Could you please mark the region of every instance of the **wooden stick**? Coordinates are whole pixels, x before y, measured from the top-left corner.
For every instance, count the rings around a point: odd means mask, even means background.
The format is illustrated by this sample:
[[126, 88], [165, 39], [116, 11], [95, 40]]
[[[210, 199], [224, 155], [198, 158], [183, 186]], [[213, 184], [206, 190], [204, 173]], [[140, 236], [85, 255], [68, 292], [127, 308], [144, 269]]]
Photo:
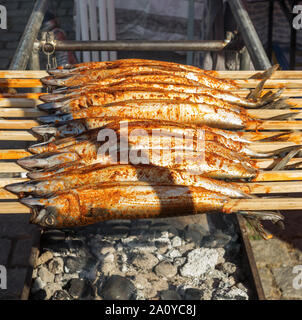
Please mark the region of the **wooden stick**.
[[0, 162], [0, 173], [7, 173], [11, 172], [16, 173], [26, 172], [28, 171], [20, 167], [17, 163], [11, 162]]
[[249, 109], [250, 110], [247, 110], [248, 115], [249, 115], [254, 118], [261, 119], [266, 119], [277, 116], [291, 113], [293, 114], [291, 118], [292, 119], [301, 119], [302, 116], [302, 112], [298, 111], [300, 110], [290, 109], [278, 109], [274, 110], [268, 109]]
[[31, 210], [29, 208], [22, 204], [18, 201], [13, 201], [15, 202], [2, 202], [0, 206], [0, 214], [27, 214], [31, 213]]
[[0, 188], [2, 188], [9, 184], [18, 183], [23, 182], [29, 180], [25, 178], [0, 178]]
[[[14, 140], [21, 141], [37, 141], [37, 138], [30, 133], [31, 132], [23, 131], [0, 131], [0, 142], [1, 140], [10, 141], [16, 141]], [[1, 153], [1, 149], [0, 151]]]
[[5, 71], [0, 71], [0, 78], [11, 79], [17, 78], [22, 79], [28, 79], [35, 78], [39, 79], [43, 77], [45, 77], [49, 75], [46, 71], [38, 70], [30, 70], [26, 71], [22, 70], [3, 70]]
[[21, 119], [23, 120], [0, 120], [0, 129], [30, 129], [35, 126], [39, 126], [40, 125], [39, 122], [38, 122], [34, 120], [27, 120]]
[[41, 116], [47, 115], [47, 113], [46, 113], [34, 108], [0, 108], [0, 117], [33, 117], [35, 118]]
[[283, 198], [265, 199], [263, 198], [238, 200], [234, 199], [229, 200], [224, 206], [224, 211], [229, 213], [246, 210], [250, 211], [253, 210], [302, 210], [302, 198], [287, 198]]
[[24, 98], [29, 99], [39, 99], [40, 96], [45, 94], [47, 93], [0, 93], [0, 100], [3, 99], [13, 98], [16, 99], [20, 99]]
[[289, 182], [276, 182], [246, 183], [239, 183], [239, 184], [244, 191], [245, 188], [245, 192], [255, 194], [269, 194], [300, 193], [302, 192], [302, 181], [291, 181]]
[[273, 181], [296, 181], [294, 180], [301, 181], [302, 179], [302, 170], [282, 170], [278, 171], [261, 171], [253, 180], [254, 182]]
[[35, 99], [19, 98], [2, 98], [4, 99], [0, 99], [0, 106], [1, 108], [5, 107], [22, 108], [33, 108], [42, 103], [39, 99]]
[[[224, 211], [229, 213], [246, 210], [250, 211], [253, 210], [302, 210], [302, 199], [298, 198], [275, 198], [273, 199], [244, 199], [240, 200], [234, 199], [229, 200], [224, 206]], [[32, 211], [21, 203], [17, 201], [15, 202], [2, 202], [0, 208], [0, 214], [10, 214], [29, 213]]]
[[[206, 72], [211, 74], [216, 77], [228, 79], [246, 79], [250, 78], [256, 74], [259, 73], [263, 73], [263, 69], [262, 71], [206, 71]], [[293, 71], [293, 70], [289, 71], [275, 71], [271, 77], [271, 79], [301, 79], [302, 77], [302, 71], [298, 70]]]
[[11, 160], [18, 159], [32, 155], [31, 153], [26, 151], [27, 150], [21, 149], [6, 149], [8, 150], [3, 149], [1, 150], [0, 151], [0, 160]]
[[39, 87], [43, 87], [43, 85], [39, 79], [0, 79], [0, 87], [11, 88], [26, 88]]
[[290, 130], [302, 130], [302, 121], [272, 121], [266, 120], [268, 121], [263, 121], [263, 123], [259, 124], [256, 122], [251, 122], [247, 124], [246, 129], [247, 130]]

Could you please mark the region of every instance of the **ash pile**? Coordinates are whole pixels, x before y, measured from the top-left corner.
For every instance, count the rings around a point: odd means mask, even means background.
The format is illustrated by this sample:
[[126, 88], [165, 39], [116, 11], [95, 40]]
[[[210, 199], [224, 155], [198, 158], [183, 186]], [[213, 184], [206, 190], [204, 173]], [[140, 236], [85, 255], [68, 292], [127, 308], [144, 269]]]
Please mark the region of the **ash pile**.
[[173, 222], [173, 218], [166, 219], [120, 220], [108, 221], [87, 227], [68, 230], [49, 230], [44, 232], [41, 239], [41, 251], [34, 270], [30, 299], [41, 300], [72, 300], [76, 299], [91, 300], [223, 300], [244, 300], [251, 299], [253, 295], [248, 274], [247, 263], [244, 258], [243, 250], [238, 231], [234, 222], [234, 217], [219, 215], [223, 223], [223, 228], [219, 229], [214, 226], [206, 229], [204, 223], [189, 223], [181, 227]]

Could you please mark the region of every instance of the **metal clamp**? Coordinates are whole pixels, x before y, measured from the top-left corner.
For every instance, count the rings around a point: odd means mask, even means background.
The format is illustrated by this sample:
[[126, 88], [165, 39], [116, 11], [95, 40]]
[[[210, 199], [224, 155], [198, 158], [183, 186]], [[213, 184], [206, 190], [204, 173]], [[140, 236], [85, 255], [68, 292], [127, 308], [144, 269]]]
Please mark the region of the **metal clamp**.
[[[41, 39], [40, 44], [42, 51], [47, 57], [47, 61], [46, 70], [52, 69], [57, 67], [57, 63], [56, 58], [54, 54], [56, 50], [56, 42], [55, 37], [53, 32], [42, 32], [42, 36]], [[51, 63], [50, 58], [53, 54], [52, 61]]]

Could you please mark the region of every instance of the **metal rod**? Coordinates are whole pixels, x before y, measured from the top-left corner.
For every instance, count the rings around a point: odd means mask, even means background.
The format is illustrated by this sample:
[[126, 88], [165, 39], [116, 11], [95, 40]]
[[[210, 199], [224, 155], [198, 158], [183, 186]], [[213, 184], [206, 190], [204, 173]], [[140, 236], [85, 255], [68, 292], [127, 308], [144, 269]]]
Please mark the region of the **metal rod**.
[[[218, 51], [223, 50], [228, 43], [227, 41], [218, 41], [214, 40], [210, 41], [200, 41], [202, 40], [194, 41], [144, 41], [144, 42], [132, 40], [124, 41], [77, 41], [68, 40], [64, 41], [56, 41], [55, 48], [56, 51], [126, 51]], [[52, 51], [52, 46], [48, 46], [47, 43], [44, 47], [45, 51]]]
[[235, 19], [238, 25], [240, 32], [248, 50], [253, 63], [256, 69], [261, 70], [268, 69], [271, 65], [271, 64], [266, 54], [262, 44], [259, 38], [251, 20], [246, 10], [243, 6], [240, 0], [228, 0], [231, 9]]
[[274, 0], [269, 0], [269, 18], [268, 35], [268, 48], [267, 53], [268, 51], [268, 57], [270, 60], [271, 62], [272, 56], [272, 51], [273, 33], [273, 28], [274, 18], [273, 20], [274, 12]]
[[[291, 32], [290, 39], [290, 69], [293, 70], [295, 69], [296, 61], [296, 50], [297, 34], [297, 30], [293, 27], [293, 23], [294, 15], [292, 14], [290, 14], [291, 18], [290, 27]], [[295, 0], [293, 1], [292, 2], [292, 8], [291, 12], [293, 12], [293, 8], [297, 3], [299, 1]]]
[[25, 70], [30, 56], [33, 49], [33, 46], [36, 39], [41, 26], [47, 8], [48, 0], [38, 0], [35, 4], [32, 12], [18, 46], [15, 54], [10, 65], [9, 69], [14, 70]]
[[[193, 40], [194, 38], [194, 7], [195, 1], [193, 0], [189, 0], [188, 3], [188, 10], [187, 29], [187, 39], [189, 40]], [[191, 65], [193, 64], [193, 52], [189, 51], [188, 53], [187, 51], [186, 64]]]

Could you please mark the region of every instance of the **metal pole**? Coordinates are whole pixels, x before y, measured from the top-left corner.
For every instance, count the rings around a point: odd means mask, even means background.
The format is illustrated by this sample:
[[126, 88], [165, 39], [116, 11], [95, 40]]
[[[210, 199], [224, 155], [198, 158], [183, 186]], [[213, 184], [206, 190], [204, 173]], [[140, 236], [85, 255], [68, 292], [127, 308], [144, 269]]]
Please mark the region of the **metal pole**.
[[[208, 41], [200, 41], [202, 40], [194, 41], [148, 41], [144, 42], [132, 40], [122, 41], [78, 41], [67, 40], [63, 41], [55, 41], [55, 50], [58, 51], [127, 51], [220, 51], [224, 49], [228, 43], [227, 41], [218, 41], [214, 40]], [[44, 47], [44, 51], [53, 51], [53, 46], [46, 43]]]
[[[187, 35], [187, 39], [189, 40], [193, 40], [194, 38], [194, 7], [195, 1], [193, 0], [189, 0], [188, 3], [188, 18]], [[193, 52], [189, 52], [191, 51], [187, 52], [186, 63], [186, 64], [191, 65], [193, 64]]]
[[31, 15], [25, 28], [25, 30], [22, 36], [11, 63], [9, 69], [14, 70], [25, 70], [27, 66], [29, 58], [32, 52], [34, 43], [36, 39], [42, 23], [47, 6], [49, 0], [38, 0], [35, 4]]
[[268, 57], [271, 61], [272, 57], [272, 49], [273, 27], [274, 21], [273, 17], [274, 13], [274, 0], [269, 0], [269, 18], [268, 35]]
[[231, 9], [234, 17], [237, 23], [242, 37], [246, 45], [255, 68], [261, 70], [268, 69], [271, 65], [271, 64], [266, 54], [262, 44], [253, 25], [247, 12], [243, 6], [240, 0], [228, 0]]

